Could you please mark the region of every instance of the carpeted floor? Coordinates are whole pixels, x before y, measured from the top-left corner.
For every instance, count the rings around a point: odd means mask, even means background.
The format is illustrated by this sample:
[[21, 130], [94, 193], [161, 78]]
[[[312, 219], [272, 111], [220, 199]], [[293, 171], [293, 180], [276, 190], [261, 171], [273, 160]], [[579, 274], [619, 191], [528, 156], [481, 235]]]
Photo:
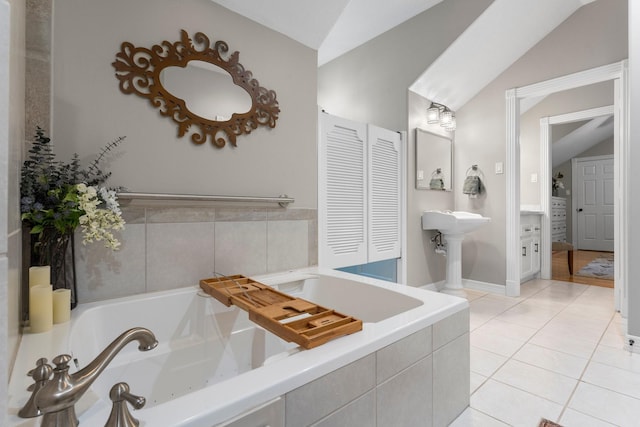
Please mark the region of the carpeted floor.
[[614, 262], [613, 258], [596, 258], [587, 265], [574, 274], [578, 276], [589, 277], [594, 277], [604, 279], [614, 279]]

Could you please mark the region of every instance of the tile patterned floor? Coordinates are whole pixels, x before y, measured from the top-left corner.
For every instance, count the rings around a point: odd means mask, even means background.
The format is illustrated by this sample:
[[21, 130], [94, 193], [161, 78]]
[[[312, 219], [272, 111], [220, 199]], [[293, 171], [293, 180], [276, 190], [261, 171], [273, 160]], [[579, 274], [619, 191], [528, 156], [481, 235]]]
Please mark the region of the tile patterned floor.
[[623, 349], [624, 334], [622, 317], [613, 310], [614, 298], [613, 289], [549, 280], [534, 280], [523, 284], [520, 298], [513, 298], [467, 290], [470, 303], [471, 351], [471, 406], [450, 426], [457, 427], [478, 427], [509, 426], [536, 427], [542, 417], [559, 423], [565, 427], [640, 426], [640, 354], [633, 354]]

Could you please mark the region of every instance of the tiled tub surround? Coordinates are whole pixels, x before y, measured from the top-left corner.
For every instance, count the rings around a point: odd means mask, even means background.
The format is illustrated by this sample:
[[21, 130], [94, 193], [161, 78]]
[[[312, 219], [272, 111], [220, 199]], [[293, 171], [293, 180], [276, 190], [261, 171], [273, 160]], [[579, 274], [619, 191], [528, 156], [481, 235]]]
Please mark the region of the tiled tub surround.
[[214, 276], [214, 272], [226, 275], [241, 274], [248, 276], [317, 265], [317, 211], [313, 209], [262, 207], [213, 206], [209, 204], [202, 206], [122, 206], [125, 228], [118, 236], [122, 244], [118, 252], [107, 249], [99, 242], [83, 246], [81, 234], [76, 234], [76, 257], [78, 301], [84, 303], [156, 291], [196, 285], [201, 278]]
[[[467, 300], [341, 272], [314, 268], [254, 277], [260, 281], [302, 297], [306, 297], [308, 283], [344, 288], [345, 292], [313, 292], [318, 303], [329, 306], [339, 300], [344, 301], [340, 309], [364, 320], [363, 331], [339, 338], [313, 349], [300, 351], [294, 346], [276, 338], [250, 322], [245, 312], [235, 307], [227, 307], [193, 287], [79, 305], [73, 314], [71, 323], [56, 325], [51, 332], [24, 335], [10, 385], [10, 426], [29, 427], [39, 425], [39, 419], [24, 420], [14, 416], [28, 397], [29, 378], [24, 374], [39, 357], [53, 358], [56, 354], [72, 352], [82, 367], [121, 331], [133, 326], [149, 327], [156, 335], [160, 344], [156, 349], [142, 353], [132, 343], [119, 353], [76, 407], [82, 425], [102, 425], [108, 417], [111, 404], [108, 398], [109, 387], [120, 381], [128, 382], [132, 393], [147, 397], [146, 407], [133, 413], [144, 425], [213, 426], [270, 402], [267, 410], [280, 409], [280, 416], [267, 422], [273, 426], [346, 426], [350, 425], [385, 426], [446, 426], [469, 405], [469, 306]], [[364, 296], [360, 299], [348, 298], [355, 290]]]

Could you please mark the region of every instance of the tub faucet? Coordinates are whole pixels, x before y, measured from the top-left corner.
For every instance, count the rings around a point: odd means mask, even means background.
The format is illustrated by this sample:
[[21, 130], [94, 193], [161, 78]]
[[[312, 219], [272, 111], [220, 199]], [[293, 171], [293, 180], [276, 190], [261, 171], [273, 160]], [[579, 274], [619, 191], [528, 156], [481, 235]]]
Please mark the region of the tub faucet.
[[145, 328], [137, 327], [125, 331], [104, 349], [95, 359], [82, 369], [72, 374], [68, 373], [69, 368], [68, 364], [72, 359], [71, 355], [63, 354], [58, 356], [52, 360], [56, 366], [53, 370], [53, 377], [40, 389], [35, 397], [36, 406], [43, 414], [41, 427], [77, 427], [79, 423], [75, 411], [75, 404], [83, 395], [116, 355], [129, 343], [135, 340], [139, 342], [138, 350], [147, 351], [156, 347], [158, 343], [153, 333]]

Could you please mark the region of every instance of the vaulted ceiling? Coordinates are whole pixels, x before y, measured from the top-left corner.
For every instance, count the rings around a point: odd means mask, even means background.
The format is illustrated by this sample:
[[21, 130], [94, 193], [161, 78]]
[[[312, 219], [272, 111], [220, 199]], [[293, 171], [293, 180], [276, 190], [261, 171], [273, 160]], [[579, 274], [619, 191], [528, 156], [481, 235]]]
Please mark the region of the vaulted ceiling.
[[[495, 0], [416, 81], [410, 89], [426, 98], [446, 105], [454, 111], [458, 109], [579, 8], [595, 0]], [[404, 0], [400, 1], [378, 0], [210, 0], [235, 12], [289, 37], [318, 51], [318, 66], [323, 65], [411, 18], [429, 9], [444, 0]]]
[[318, 51], [318, 64], [322, 65], [398, 25], [441, 2], [443, 0], [403, 0], [399, 1], [377, 0], [267, 0], [211, 0], [226, 8], [287, 36], [309, 47]]

